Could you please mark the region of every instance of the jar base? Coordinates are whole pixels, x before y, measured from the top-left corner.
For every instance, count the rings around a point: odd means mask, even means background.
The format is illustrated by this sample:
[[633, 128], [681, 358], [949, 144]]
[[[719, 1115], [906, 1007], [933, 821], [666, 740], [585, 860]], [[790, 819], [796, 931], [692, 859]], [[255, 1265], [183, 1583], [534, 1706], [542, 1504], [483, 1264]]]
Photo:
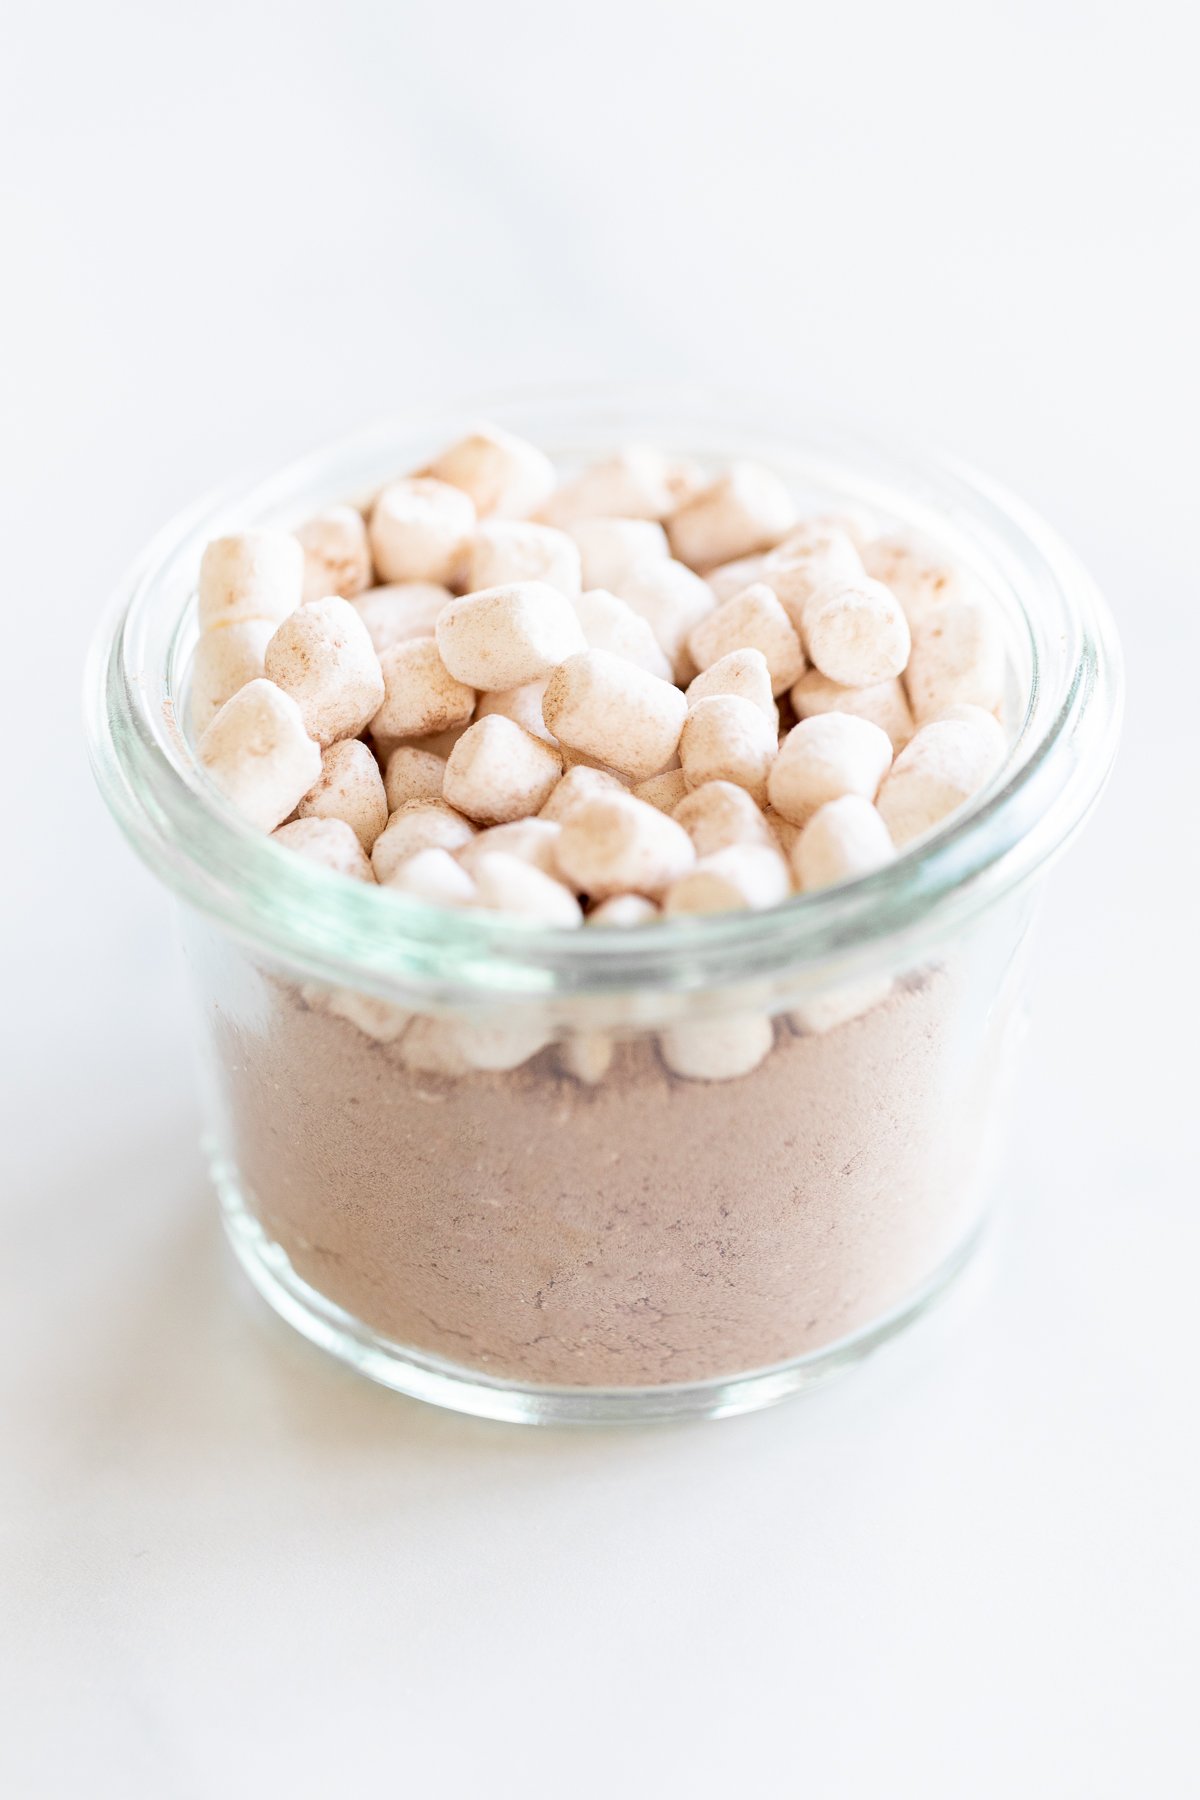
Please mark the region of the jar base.
[[210, 1163], [228, 1241], [249, 1280], [274, 1311], [305, 1337], [373, 1381], [409, 1397], [461, 1413], [502, 1422], [538, 1425], [618, 1425], [726, 1418], [770, 1407], [854, 1367], [921, 1317], [946, 1295], [973, 1257], [984, 1233], [979, 1223], [925, 1284], [885, 1317], [821, 1349], [780, 1364], [734, 1376], [693, 1383], [622, 1388], [538, 1386], [488, 1376], [443, 1358], [410, 1349], [372, 1330], [298, 1276], [283, 1249], [269, 1238], [248, 1206], [233, 1168], [216, 1156]]

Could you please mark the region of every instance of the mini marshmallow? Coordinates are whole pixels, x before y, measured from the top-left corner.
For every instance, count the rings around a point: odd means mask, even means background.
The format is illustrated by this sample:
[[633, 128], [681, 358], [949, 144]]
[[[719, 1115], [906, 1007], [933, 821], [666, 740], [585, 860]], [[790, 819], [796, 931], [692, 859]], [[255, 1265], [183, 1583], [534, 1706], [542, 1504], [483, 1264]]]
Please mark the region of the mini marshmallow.
[[809, 1001], [791, 1012], [790, 1020], [799, 1035], [822, 1035], [862, 1016], [884, 1001], [892, 991], [893, 983], [890, 977], [873, 977], [832, 990]]
[[802, 829], [792, 849], [791, 863], [802, 891], [807, 892], [855, 879], [883, 866], [895, 856], [895, 850], [883, 818], [870, 801], [858, 794], [846, 794], [821, 806]]
[[204, 631], [197, 641], [191, 671], [190, 711], [193, 728], [198, 733], [202, 732], [227, 700], [248, 682], [263, 675], [265, 649], [275, 630], [274, 621], [247, 619]]
[[974, 708], [970, 715], [932, 721], [920, 727], [896, 761], [879, 791], [877, 807], [897, 848], [901, 848], [937, 825], [988, 783], [1004, 762], [1007, 746], [1004, 732], [991, 714]]
[[501, 520], [483, 523], [475, 532], [466, 557], [463, 587], [470, 593], [501, 586], [530, 582], [544, 583], [569, 597], [581, 592], [581, 556], [577, 545], [567, 533], [550, 526], [524, 521]]
[[377, 881], [386, 885], [401, 864], [409, 857], [426, 848], [437, 847], [453, 852], [468, 843], [475, 833], [472, 825], [445, 802], [413, 800], [405, 803], [390, 817], [387, 825], [373, 845], [371, 859]]
[[395, 812], [410, 800], [436, 800], [442, 798], [446, 759], [418, 746], [402, 745], [392, 751], [387, 758], [384, 780], [387, 813]]
[[796, 523], [796, 506], [786, 486], [771, 470], [752, 462], [738, 462], [680, 507], [668, 518], [667, 529], [673, 555], [696, 569], [710, 568], [774, 547]]
[[434, 637], [413, 639], [393, 646], [379, 656], [385, 689], [384, 700], [371, 722], [372, 735], [378, 738], [425, 738], [468, 725], [475, 705], [475, 691], [451, 675], [442, 660]]
[[346, 600], [333, 596], [305, 603], [280, 624], [265, 650], [264, 665], [267, 676], [298, 702], [308, 733], [325, 747], [340, 739], [356, 736], [372, 719], [384, 701], [384, 677], [368, 631], [354, 608]]
[[362, 514], [353, 506], [337, 505], [308, 520], [296, 530], [295, 535], [304, 550], [303, 602], [335, 594], [349, 600], [370, 588], [374, 578], [366, 527]]
[[904, 686], [900, 678], [865, 687], [847, 687], [832, 681], [818, 669], [809, 669], [793, 687], [790, 694], [791, 704], [799, 720], [827, 712], [841, 712], [868, 719], [887, 732], [895, 750], [899, 751], [910, 740], [915, 727]]
[[564, 661], [549, 680], [543, 704], [545, 724], [562, 744], [598, 760], [638, 782], [663, 771], [676, 753], [687, 712], [686, 697], [673, 685], [604, 650], [587, 650]]
[[695, 626], [715, 608], [716, 600], [711, 588], [696, 574], [682, 563], [671, 559], [656, 558], [636, 565], [621, 578], [617, 595], [646, 620], [678, 679], [690, 679], [695, 672], [687, 646], [688, 636]]
[[772, 808], [796, 825], [804, 825], [818, 808], [844, 794], [858, 794], [872, 801], [892, 761], [892, 746], [885, 732], [869, 721], [841, 713], [827, 713], [801, 721], [788, 734], [771, 769], [767, 790]]
[[684, 774], [681, 767], [650, 778], [633, 789], [634, 796], [670, 815], [689, 792]]
[[938, 561], [936, 557], [919, 546], [896, 538], [886, 537], [866, 546], [863, 552], [863, 560], [868, 573], [883, 583], [895, 594], [914, 631], [930, 614], [947, 601], [965, 598], [964, 583], [956, 570]]
[[783, 854], [790, 858], [793, 849], [802, 827], [788, 820], [768, 806], [762, 813], [775, 841]]
[[637, 565], [646, 561], [663, 560], [669, 558], [669, 547], [665, 531], [657, 522], [641, 519], [597, 517], [574, 521], [567, 527], [580, 552], [582, 567], [582, 585], [585, 590], [612, 588]]
[[304, 576], [304, 552], [297, 538], [289, 532], [263, 529], [211, 540], [205, 548], [200, 565], [198, 587], [198, 620], [201, 631], [251, 620], [269, 619], [277, 624], [301, 604]]
[[578, 902], [566, 886], [523, 859], [499, 851], [478, 858], [472, 869], [477, 888], [477, 904], [482, 908], [507, 914], [529, 921], [575, 929], [582, 924], [583, 916]]
[[750, 843], [734, 843], [703, 857], [667, 890], [662, 907], [667, 916], [721, 913], [740, 909], [761, 910], [780, 904], [791, 893], [791, 875], [787, 863], [776, 847]]
[[727, 781], [745, 789], [759, 805], [766, 801], [768, 774], [775, 759], [778, 739], [775, 727], [753, 703], [733, 695], [716, 695], [699, 700], [688, 712], [679, 743], [680, 761], [690, 789], [715, 780]]
[[525, 1021], [469, 1022], [459, 1020], [450, 1025], [452, 1041], [470, 1068], [490, 1072], [507, 1072], [522, 1066], [551, 1042], [552, 1033], [542, 1021]]
[[197, 746], [197, 758], [229, 802], [253, 824], [270, 832], [287, 819], [321, 773], [321, 748], [305, 731], [303, 718], [296, 702], [268, 679], [258, 678], [245, 685], [226, 702], [202, 734]]
[[630, 929], [653, 923], [661, 917], [660, 909], [650, 900], [639, 894], [621, 893], [613, 895], [596, 905], [587, 916], [586, 925], [603, 929]]
[[588, 647], [605, 650], [633, 663], [661, 679], [672, 680], [672, 666], [647, 620], [625, 601], [604, 589], [592, 589], [577, 598], [573, 603]]
[[527, 863], [554, 879], [558, 879], [556, 846], [561, 826], [545, 818], [526, 818], [511, 823], [494, 826], [482, 831], [457, 852], [458, 862], [471, 875], [481, 857], [501, 853]]
[[508, 690], [539, 679], [586, 646], [583, 632], [570, 602], [556, 590], [542, 582], [525, 582], [482, 590], [452, 601], [439, 615], [436, 630], [437, 646], [446, 666], [457, 679], [483, 690]]
[[351, 827], [341, 819], [330, 817], [303, 817], [280, 826], [271, 834], [273, 840], [317, 865], [349, 878], [370, 883], [376, 881], [373, 869], [362, 846]]
[[760, 583], [747, 588], [719, 606], [692, 630], [687, 645], [696, 664], [703, 673], [730, 653], [747, 648], [759, 650], [767, 664], [773, 696], [789, 688], [804, 671], [806, 664], [801, 642], [787, 614], [770, 588]]
[[562, 778], [562, 761], [557, 751], [502, 715], [489, 715], [471, 725], [450, 754], [446, 764], [443, 791], [446, 801], [477, 824], [509, 823], [539, 811]]
[[696, 861], [689, 835], [669, 817], [628, 794], [599, 794], [570, 812], [563, 824], [556, 851], [559, 869], [571, 886], [597, 900], [632, 891], [655, 899]]
[[398, 643], [433, 635], [438, 614], [453, 597], [449, 589], [436, 583], [408, 582], [370, 588], [356, 597], [353, 603], [369, 634], [378, 654]]
[[773, 1021], [762, 1015], [742, 1015], [738, 1017], [688, 1021], [672, 1027], [660, 1034], [659, 1047], [664, 1062], [670, 1071], [685, 1079], [704, 1081], [730, 1080], [748, 1074], [762, 1062], [774, 1043]]
[[477, 897], [475, 884], [470, 874], [447, 849], [436, 845], [415, 852], [398, 864], [387, 884], [388, 892], [399, 892], [434, 906], [468, 907], [474, 904]]
[[369, 853], [395, 805], [385, 794], [385, 786], [374, 757], [368, 747], [358, 739], [348, 738], [333, 744], [322, 754], [320, 778], [298, 803], [299, 818], [330, 818], [342, 821], [352, 830], [363, 849]]
[[393, 483], [381, 490], [372, 507], [369, 524], [369, 540], [376, 570], [383, 583], [421, 581], [455, 585], [476, 526], [475, 509], [469, 497], [457, 487], [433, 478], [411, 477]]
[[731, 846], [742, 844], [777, 849], [777, 840], [765, 816], [745, 789], [724, 780], [713, 780], [697, 787], [678, 803], [672, 816], [688, 833], [700, 859]]
[[610, 1068], [614, 1054], [614, 1045], [611, 1038], [602, 1033], [586, 1033], [567, 1038], [558, 1048], [558, 1058], [563, 1071], [586, 1085], [595, 1085], [602, 1080]]
[[774, 700], [770, 670], [761, 649], [741, 648], [726, 653], [698, 674], [685, 690], [689, 708], [701, 700], [717, 695], [732, 695], [749, 701], [760, 709], [774, 728], [778, 722], [778, 709]]
[[479, 719], [494, 714], [505, 717], [548, 744], [554, 744], [554, 739], [545, 725], [542, 708], [547, 679], [543, 678], [514, 688], [481, 693], [477, 701], [475, 718]]
[[471, 499], [479, 518], [526, 518], [540, 509], [553, 490], [555, 477], [549, 458], [536, 445], [490, 424], [478, 424], [472, 431], [438, 455], [423, 472], [464, 491]]
[[994, 610], [984, 601], [967, 599], [948, 601], [935, 608], [914, 628], [912, 652], [905, 679], [914, 717], [920, 725], [953, 704], [970, 704], [992, 713], [1003, 705], [1006, 670], [1004, 643]]
[[539, 815], [540, 819], [561, 825], [576, 807], [600, 793], [623, 793], [627, 791], [620, 779], [606, 771], [580, 765], [567, 770], [541, 808]]
[[719, 604], [731, 599], [748, 587], [764, 579], [764, 571], [770, 559], [769, 553], [740, 558], [706, 571], [704, 578]]
[[833, 586], [852, 586], [864, 579], [866, 572], [856, 546], [843, 531], [818, 522], [809, 521], [763, 559], [757, 579], [770, 586], [802, 641], [805, 635], [805, 614], [815, 595]]
[[804, 607], [804, 632], [809, 658], [828, 678], [848, 686], [871, 686], [898, 676], [907, 665], [912, 637], [903, 611], [889, 589], [865, 576], [852, 584], [834, 583], [816, 592]]
[[593, 517], [662, 520], [675, 510], [695, 479], [689, 467], [671, 459], [659, 449], [632, 445], [591, 466], [559, 486], [543, 506], [541, 516], [551, 523], [565, 526], [577, 520]]
[[404, 1067], [414, 1074], [452, 1079], [460, 1078], [469, 1072], [469, 1067], [459, 1048], [451, 1022], [437, 1017], [419, 1016], [412, 1019], [400, 1042], [399, 1055]]
[[319, 1002], [327, 1012], [346, 1020], [376, 1042], [391, 1043], [400, 1038], [412, 1019], [412, 1014], [379, 997], [349, 989], [341, 988], [327, 991], [315, 990]]

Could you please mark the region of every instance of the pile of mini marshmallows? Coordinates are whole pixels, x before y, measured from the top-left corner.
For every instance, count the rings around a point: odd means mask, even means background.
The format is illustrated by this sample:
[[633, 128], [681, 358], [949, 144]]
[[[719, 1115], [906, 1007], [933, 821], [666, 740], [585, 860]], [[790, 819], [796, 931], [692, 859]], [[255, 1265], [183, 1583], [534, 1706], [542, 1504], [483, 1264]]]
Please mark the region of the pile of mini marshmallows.
[[210, 542], [202, 558], [191, 704], [199, 761], [230, 804], [281, 845], [327, 868], [437, 906], [479, 908], [566, 928], [640, 925], [664, 917], [773, 907], [790, 896], [861, 877], [946, 820], [992, 778], [1004, 759], [1005, 648], [991, 601], [917, 545], [873, 533], [858, 517], [799, 517], [789, 491], [768, 468], [740, 461], [713, 478], [653, 448], [628, 448], [560, 483], [539, 448], [492, 426], [480, 426], [417, 473], [392, 482], [364, 510], [338, 505], [290, 532], [260, 529]]

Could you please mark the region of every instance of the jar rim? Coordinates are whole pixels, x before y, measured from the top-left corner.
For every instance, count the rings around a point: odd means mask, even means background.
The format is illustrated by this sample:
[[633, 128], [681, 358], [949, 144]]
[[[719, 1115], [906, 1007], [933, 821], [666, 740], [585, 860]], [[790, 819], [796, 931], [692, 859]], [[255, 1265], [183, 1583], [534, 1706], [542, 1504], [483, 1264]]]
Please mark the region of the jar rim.
[[[1116, 629], [1093, 581], [1056, 534], [1020, 499], [951, 458], [790, 416], [780, 401], [687, 388], [586, 386], [483, 396], [422, 407], [307, 456], [260, 482], [235, 486], [190, 508], [157, 535], [123, 580], [94, 639], [84, 681], [90, 757], [105, 801], [145, 862], [180, 896], [275, 964], [384, 995], [402, 992], [449, 1004], [653, 989], [690, 992], [837, 965], [846, 974], [920, 951], [1037, 873], [1059, 851], [1093, 807], [1111, 768], [1119, 732], [1123, 683]], [[225, 805], [187, 747], [177, 714], [195, 629], [194, 578], [207, 539], [257, 523], [294, 523], [324, 505], [369, 493], [484, 417], [534, 439], [568, 461], [645, 440], [713, 464], [743, 455], [770, 463], [824, 505], [865, 505], [889, 523], [937, 545], [981, 579], [1001, 604], [1025, 670], [1022, 720], [1000, 774], [948, 826], [857, 882], [792, 898], [770, 910], [678, 919], [615, 932], [557, 931], [502, 916], [444, 910], [324, 871], [262, 836]]]

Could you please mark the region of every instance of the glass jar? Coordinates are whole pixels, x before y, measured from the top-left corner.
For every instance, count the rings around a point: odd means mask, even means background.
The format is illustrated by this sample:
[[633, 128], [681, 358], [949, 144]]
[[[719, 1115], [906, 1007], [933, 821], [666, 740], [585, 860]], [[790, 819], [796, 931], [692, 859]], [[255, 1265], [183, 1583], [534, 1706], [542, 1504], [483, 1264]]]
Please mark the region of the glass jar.
[[[1121, 674], [1111, 622], [1088, 576], [1046, 527], [1005, 492], [945, 462], [813, 429], [774, 404], [611, 389], [483, 401], [414, 415], [308, 459], [253, 490], [206, 504], [161, 534], [131, 574], [94, 649], [86, 690], [94, 767], [111, 809], [141, 855], [177, 895], [197, 1002], [212, 1169], [233, 1248], [260, 1291], [298, 1329], [380, 1382], [442, 1405], [510, 1421], [585, 1421], [716, 1416], [766, 1405], [857, 1359], [919, 1315], [967, 1261], [985, 1218], [1022, 1004], [1022, 954], [1040, 875], [1097, 799], [1115, 753]], [[811, 508], [867, 507], [884, 525], [930, 539], [988, 590], [1003, 622], [1009, 651], [1011, 751], [1003, 770], [945, 830], [867, 878], [774, 908], [614, 931], [557, 932], [492, 915], [444, 911], [325, 872], [259, 835], [226, 810], [191, 757], [179, 725], [196, 634], [194, 582], [204, 542], [254, 523], [292, 525], [330, 502], [363, 498], [422, 461], [479, 415], [541, 443], [565, 469], [631, 440], [652, 442], [713, 467], [741, 455], [773, 465]]]

